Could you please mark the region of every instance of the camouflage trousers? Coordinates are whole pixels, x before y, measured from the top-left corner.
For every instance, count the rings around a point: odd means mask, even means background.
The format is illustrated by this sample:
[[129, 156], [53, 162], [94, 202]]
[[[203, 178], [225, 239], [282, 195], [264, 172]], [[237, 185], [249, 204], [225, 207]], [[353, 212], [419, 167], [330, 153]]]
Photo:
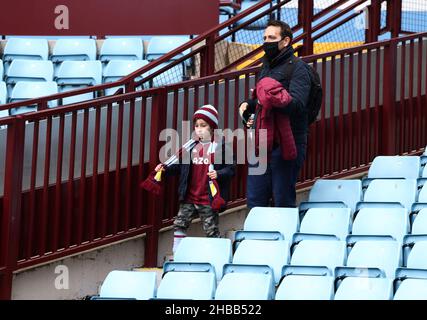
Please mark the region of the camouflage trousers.
[[175, 231], [179, 230], [185, 232], [188, 228], [192, 220], [198, 216], [200, 217], [202, 224], [204, 230], [207, 237], [220, 237], [218, 226], [218, 213], [213, 211], [210, 206], [193, 204], [183, 203], [180, 206], [179, 211], [175, 219], [174, 223], [174, 227]]

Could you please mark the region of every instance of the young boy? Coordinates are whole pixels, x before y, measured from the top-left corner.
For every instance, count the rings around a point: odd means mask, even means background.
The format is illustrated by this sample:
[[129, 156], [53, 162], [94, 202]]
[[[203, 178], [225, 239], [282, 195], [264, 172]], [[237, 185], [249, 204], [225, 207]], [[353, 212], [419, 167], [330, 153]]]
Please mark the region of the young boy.
[[[232, 163], [226, 165], [225, 156], [225, 144], [222, 142], [219, 144], [214, 141], [214, 130], [218, 128], [218, 112], [212, 105], [205, 105], [198, 109], [193, 116], [193, 123], [196, 136], [200, 139], [198, 144], [190, 150], [191, 158], [191, 164], [176, 164], [166, 168], [166, 175], [171, 175], [180, 174], [179, 185], [178, 189], [180, 204], [180, 208], [174, 223], [174, 231], [173, 254], [175, 252], [180, 240], [186, 236], [186, 232], [193, 218], [198, 215], [200, 216], [205, 233], [207, 237], [220, 237], [218, 226], [218, 213], [225, 209], [225, 205], [219, 210], [212, 209], [212, 196], [209, 185], [209, 180], [217, 180], [220, 195], [226, 201], [228, 197], [230, 180], [234, 176], [235, 166], [234, 161], [227, 161]], [[222, 163], [214, 163], [214, 157], [218, 152], [222, 153]], [[164, 168], [160, 163], [156, 168], [156, 172]]]

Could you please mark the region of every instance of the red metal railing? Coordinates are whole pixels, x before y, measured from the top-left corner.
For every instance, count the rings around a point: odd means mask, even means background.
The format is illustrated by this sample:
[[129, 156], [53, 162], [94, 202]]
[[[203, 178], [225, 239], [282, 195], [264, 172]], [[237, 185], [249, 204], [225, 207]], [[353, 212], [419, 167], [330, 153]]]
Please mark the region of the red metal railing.
[[[243, 61], [261, 52], [261, 48], [256, 49], [247, 54], [229, 55], [232, 62], [222, 65], [220, 61], [228, 60], [224, 58], [228, 50], [228, 41], [234, 41], [239, 33], [249, 34], [244, 30], [251, 25], [258, 24], [260, 30], [264, 27], [263, 22], [274, 14], [286, 20], [287, 7], [293, 0], [263, 0], [241, 13], [174, 50], [140, 69], [116, 82], [65, 92], [45, 97], [7, 104], [0, 106], [0, 110], [6, 110], [36, 104], [39, 111], [47, 109], [49, 101], [56, 100], [60, 106], [64, 98], [91, 92], [101, 96], [106, 89], [118, 87], [124, 87], [125, 92], [132, 92], [140, 88], [147, 88], [150, 83], [156, 81], [158, 87], [174, 82], [178, 83], [182, 81], [181, 70], [192, 67], [196, 77], [209, 75], [233, 69]], [[332, 12], [339, 7], [349, 2], [351, 0], [340, 0], [324, 9], [313, 16], [313, 21], [306, 19], [306, 14], [313, 11], [313, 1], [298, 0], [298, 21], [293, 27], [293, 32], [304, 31], [295, 41], [303, 41], [303, 46], [299, 49], [303, 55], [312, 54], [312, 33], [335, 21], [365, 1], [359, 0], [355, 3], [350, 5], [344, 10], [326, 19], [311, 29], [311, 25]], [[261, 42], [261, 36], [253, 33], [254, 38], [242, 40]], [[338, 22], [324, 32], [328, 33], [344, 22]], [[136, 79], [144, 75], [142, 81]], [[161, 65], [170, 61], [165, 67]], [[192, 51], [186, 53], [187, 49]]]
[[[158, 138], [161, 130], [167, 127], [179, 129], [181, 121], [189, 119], [195, 108], [203, 103], [212, 103], [217, 107], [221, 116], [221, 127], [233, 129], [241, 125], [236, 110], [239, 102], [248, 97], [259, 67], [196, 79], [164, 87], [102, 98], [95, 100], [19, 116], [0, 119], [0, 126], [7, 125], [7, 146], [3, 161], [5, 167], [4, 192], [0, 202], [0, 288], [1, 298], [10, 298], [13, 271], [67, 256], [133, 236], [146, 233], [146, 266], [157, 265], [157, 246], [159, 229], [170, 224], [176, 212], [176, 196], [167, 201], [159, 201], [138, 188], [138, 183], [156, 166], [160, 145]], [[308, 187], [319, 177], [344, 177], [365, 171], [374, 157], [380, 154], [418, 154], [427, 143], [426, 81], [427, 65], [425, 56], [427, 32], [406, 37], [304, 58], [319, 71], [325, 91], [324, 102], [318, 121], [311, 127], [306, 161], [298, 183], [299, 188]], [[245, 192], [245, 168], [241, 165], [232, 185], [230, 206], [244, 204]], [[175, 194], [176, 181], [171, 181], [165, 194]]]

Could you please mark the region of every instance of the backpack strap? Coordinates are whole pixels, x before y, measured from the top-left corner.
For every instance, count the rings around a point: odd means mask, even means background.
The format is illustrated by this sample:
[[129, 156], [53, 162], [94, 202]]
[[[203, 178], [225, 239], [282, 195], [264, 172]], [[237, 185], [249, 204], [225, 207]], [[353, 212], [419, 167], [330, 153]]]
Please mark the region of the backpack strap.
[[284, 76], [286, 80], [290, 82], [295, 69], [296, 63], [299, 59], [298, 57], [292, 56], [286, 63], [286, 64], [284, 67]]

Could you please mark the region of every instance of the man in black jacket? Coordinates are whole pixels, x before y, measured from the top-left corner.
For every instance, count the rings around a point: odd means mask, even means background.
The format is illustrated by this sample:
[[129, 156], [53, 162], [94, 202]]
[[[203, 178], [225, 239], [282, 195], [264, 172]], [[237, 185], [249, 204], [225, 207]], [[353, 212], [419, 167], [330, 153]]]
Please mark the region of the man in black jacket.
[[[248, 175], [247, 184], [247, 206], [251, 208], [258, 206], [268, 206], [272, 197], [276, 207], [296, 207], [296, 192], [295, 188], [299, 172], [305, 159], [308, 133], [308, 116], [307, 107], [311, 86], [309, 67], [306, 63], [295, 57], [293, 47], [291, 46], [293, 37], [290, 27], [282, 21], [272, 20], [268, 24], [265, 30], [263, 47], [265, 54], [259, 78], [270, 77], [280, 82], [292, 97], [292, 102], [283, 108], [277, 108], [272, 112], [282, 112], [290, 117], [292, 131], [297, 149], [297, 158], [293, 160], [284, 160], [281, 156], [280, 144], [275, 143], [272, 153], [268, 161], [266, 173], [260, 175]], [[240, 104], [239, 111], [244, 118], [243, 122], [248, 128], [254, 126], [254, 120], [246, 118], [242, 115], [254, 114], [258, 102], [254, 99], [250, 99]]]

